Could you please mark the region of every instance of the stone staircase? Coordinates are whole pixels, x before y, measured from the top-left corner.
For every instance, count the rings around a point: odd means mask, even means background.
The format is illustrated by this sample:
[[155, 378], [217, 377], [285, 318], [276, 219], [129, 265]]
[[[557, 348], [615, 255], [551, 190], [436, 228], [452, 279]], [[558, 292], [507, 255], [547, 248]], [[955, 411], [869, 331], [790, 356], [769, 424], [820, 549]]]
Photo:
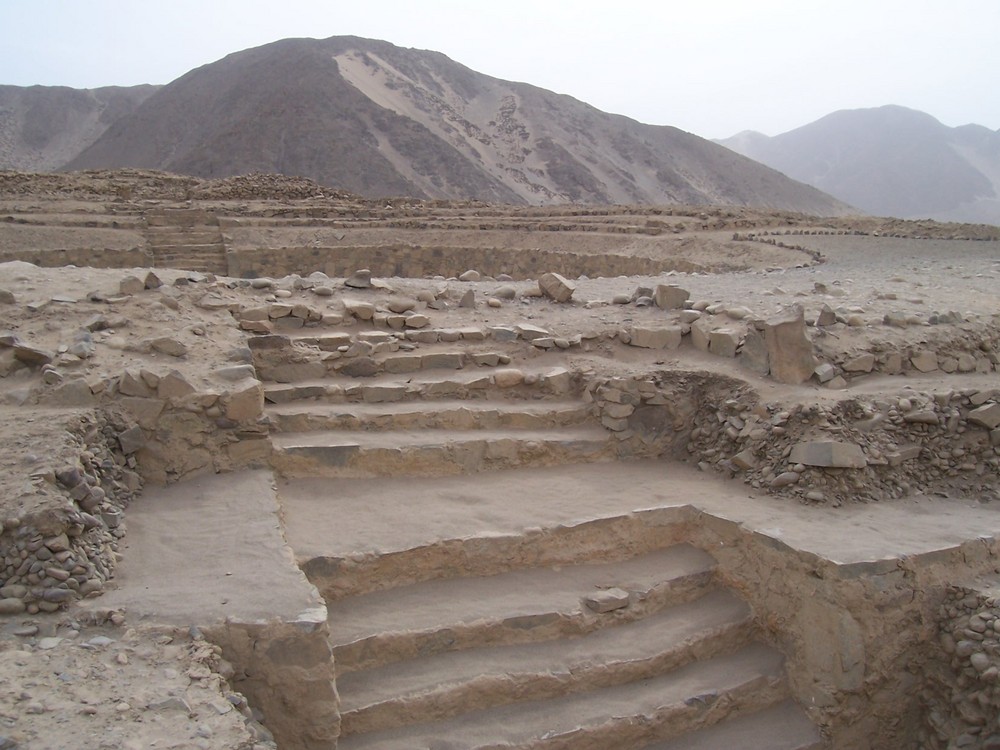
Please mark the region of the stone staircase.
[[225, 275], [229, 272], [224, 242], [218, 220], [215, 215], [200, 209], [168, 208], [145, 212], [147, 244], [153, 255], [154, 266]]
[[412, 564], [429, 577], [387, 589], [353, 591], [337, 597], [336, 567], [305, 566], [314, 584], [327, 594], [331, 634], [342, 713], [340, 750], [425, 748], [689, 748], [803, 750], [823, 747], [817, 731], [790, 699], [781, 654], [757, 640], [750, 610], [737, 596], [715, 584], [713, 557], [683, 542], [622, 559], [586, 560], [550, 567], [512, 567], [495, 575], [465, 576], [426, 566], [425, 552], [414, 550]]
[[[421, 519], [421, 531], [404, 543], [384, 508], [365, 523], [367, 540], [314, 538], [298, 565], [325, 598], [341, 711], [340, 750], [433, 748], [714, 749], [819, 750], [821, 736], [791, 698], [782, 654], [760, 641], [749, 606], [717, 582], [715, 559], [685, 541], [688, 522], [672, 511], [579, 524], [566, 523], [512, 533], [490, 530], [495, 519], [484, 507], [471, 536], [456, 531], [455, 519]], [[510, 355], [480, 346], [426, 345], [402, 351], [386, 340], [348, 357], [367, 334], [312, 331], [299, 338], [315, 351], [272, 338], [260, 341], [258, 370], [264, 380], [274, 468], [281, 477], [279, 493], [297, 516], [348, 512], [321, 477], [351, 478], [405, 477], [413, 484], [448, 475], [615, 460], [619, 440], [598, 423], [573, 374], [565, 368], [512, 363]], [[489, 479], [502, 492], [504, 473], [497, 471]], [[325, 361], [308, 351], [343, 354]], [[281, 346], [285, 356], [268, 355], [270, 346]]]
[[343, 368], [326, 376], [288, 383], [268, 383], [265, 388], [273, 449], [272, 466], [284, 476], [368, 477], [389, 475], [436, 476], [493, 469], [608, 460], [615, 456], [615, 438], [594, 419], [590, 405], [572, 393], [571, 376], [566, 369], [549, 367], [535, 371], [498, 366], [504, 358], [498, 354], [426, 347], [424, 354], [401, 351], [364, 359], [366, 366], [358, 369], [359, 359], [348, 361]]

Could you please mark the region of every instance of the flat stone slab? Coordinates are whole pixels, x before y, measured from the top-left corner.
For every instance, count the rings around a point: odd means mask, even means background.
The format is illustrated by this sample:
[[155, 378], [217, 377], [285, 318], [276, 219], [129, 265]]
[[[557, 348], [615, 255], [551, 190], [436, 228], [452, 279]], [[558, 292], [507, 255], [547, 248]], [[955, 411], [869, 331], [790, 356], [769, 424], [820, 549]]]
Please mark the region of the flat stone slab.
[[128, 532], [122, 550], [124, 557], [113, 580], [116, 587], [92, 602], [95, 607], [125, 609], [129, 617], [166, 624], [206, 626], [230, 619], [245, 622], [325, 619], [325, 607], [317, 592], [297, 567], [283, 539], [271, 471], [258, 470], [202, 477], [164, 487], [149, 487], [127, 510]]
[[805, 506], [788, 499], [754, 494], [743, 484], [709, 476], [693, 468], [653, 461], [636, 461], [525, 469], [454, 477], [363, 480], [339, 480], [334, 490], [327, 479], [284, 480], [279, 486], [288, 542], [300, 559], [322, 556], [346, 557], [352, 554], [404, 550], [442, 540], [522, 532], [526, 529], [576, 523], [655, 508], [674, 508], [683, 521], [685, 508], [695, 508], [786, 544], [790, 547], [841, 564], [872, 562], [952, 548], [969, 540], [1000, 535], [1000, 507], [970, 501], [921, 496], [883, 503], [846, 506], [841, 508]]

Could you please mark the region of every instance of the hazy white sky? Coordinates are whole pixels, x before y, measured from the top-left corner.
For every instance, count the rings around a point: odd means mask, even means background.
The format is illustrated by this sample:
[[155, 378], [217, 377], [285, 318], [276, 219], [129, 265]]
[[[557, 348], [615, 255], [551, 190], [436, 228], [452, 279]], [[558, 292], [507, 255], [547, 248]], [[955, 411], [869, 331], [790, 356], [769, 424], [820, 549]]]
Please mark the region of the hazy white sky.
[[469, 0], [99, 0], [0, 0], [0, 84], [89, 87], [169, 82], [190, 70], [233, 52], [289, 37], [326, 37], [346, 34], [382, 39], [398, 45], [439, 51], [475, 70], [501, 78], [528, 82], [649, 123], [673, 125], [706, 137], [725, 137], [750, 128], [775, 136], [837, 110], [898, 104], [925, 111], [950, 126], [974, 123], [1000, 129], [1000, 0], [661, 0], [657, 1]]

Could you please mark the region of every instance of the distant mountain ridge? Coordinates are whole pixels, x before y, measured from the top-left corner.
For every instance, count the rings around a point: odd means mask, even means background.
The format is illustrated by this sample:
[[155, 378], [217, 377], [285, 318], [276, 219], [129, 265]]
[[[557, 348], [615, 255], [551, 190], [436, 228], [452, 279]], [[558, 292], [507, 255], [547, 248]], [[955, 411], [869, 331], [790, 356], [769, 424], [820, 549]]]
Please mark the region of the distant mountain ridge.
[[975, 124], [950, 128], [926, 113], [894, 105], [876, 108], [838, 111], [797, 129], [772, 137], [749, 131], [716, 142], [818, 188], [871, 214], [902, 217], [1000, 224], [1000, 133]]
[[60, 167], [98, 139], [111, 124], [131, 112], [157, 90], [159, 86], [108, 87], [86, 90], [58, 87], [39, 86], [23, 87], [0, 85], [0, 168], [27, 171], [51, 171]]
[[324, 184], [369, 196], [410, 195], [416, 197], [523, 203], [735, 204], [827, 215], [854, 212], [843, 203], [704, 139], [674, 128], [646, 125], [527, 84], [507, 82], [478, 73], [435, 52], [399, 48], [385, 42], [348, 37], [324, 39], [288, 39], [233, 54], [192, 71], [160, 89], [112, 123], [97, 140], [58, 166], [63, 169], [132, 167], [158, 169], [204, 177], [221, 177], [257, 171], [305, 176]]

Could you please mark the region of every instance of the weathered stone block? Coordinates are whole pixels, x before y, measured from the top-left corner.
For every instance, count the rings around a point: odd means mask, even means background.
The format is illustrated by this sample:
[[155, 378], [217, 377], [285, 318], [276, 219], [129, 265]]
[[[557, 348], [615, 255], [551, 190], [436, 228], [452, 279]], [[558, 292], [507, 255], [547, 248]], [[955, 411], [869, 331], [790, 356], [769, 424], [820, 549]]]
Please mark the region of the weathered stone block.
[[708, 351], [717, 356], [731, 358], [735, 358], [739, 344], [739, 330], [728, 328], [720, 328], [712, 331], [709, 335], [709, 340]]
[[875, 363], [875, 355], [869, 352], [851, 358], [845, 361], [842, 368], [847, 372], [858, 373], [868, 373], [873, 370]]
[[226, 418], [238, 423], [246, 423], [254, 421], [263, 414], [264, 396], [262, 383], [254, 379], [248, 381], [239, 389], [229, 394], [226, 400], [225, 413]]
[[690, 296], [688, 291], [676, 285], [665, 285], [661, 284], [656, 287], [654, 292], [653, 299], [656, 306], [662, 309], [682, 309], [687, 303]]
[[586, 596], [583, 599], [584, 604], [592, 611], [596, 613], [604, 613], [613, 611], [627, 607], [630, 602], [629, 593], [623, 589], [615, 587], [597, 592]]
[[566, 279], [560, 275], [555, 273], [545, 273], [538, 280], [538, 284], [539, 288], [543, 294], [556, 302], [565, 302], [569, 300], [575, 291], [575, 286]]
[[700, 351], [705, 352], [709, 352], [711, 332], [713, 328], [712, 324], [707, 320], [703, 318], [691, 323], [691, 327], [690, 336], [693, 346]]
[[769, 354], [764, 336], [755, 329], [751, 329], [747, 333], [741, 346], [738, 359], [742, 366], [761, 375], [766, 375], [769, 371]]
[[835, 441], [810, 441], [799, 443], [793, 447], [790, 457], [791, 463], [799, 463], [808, 466], [835, 468], [864, 468], [868, 464], [863, 452], [859, 446]]
[[912, 355], [910, 358], [911, 365], [918, 371], [925, 373], [934, 371], [938, 369], [938, 360], [935, 352], [928, 350], [923, 350]]
[[656, 349], [667, 349], [671, 350], [679, 348], [682, 340], [682, 329], [678, 326], [643, 327], [637, 326], [630, 330], [630, 345], [641, 348]]
[[1000, 427], [1000, 404], [996, 403], [992, 403], [981, 406], [970, 412], [968, 416], [969, 421], [990, 430]]
[[803, 307], [797, 303], [765, 321], [764, 329], [769, 358], [771, 376], [780, 382], [791, 384], [799, 384], [809, 379], [813, 374], [816, 364], [812, 349], [812, 344], [807, 333]]

